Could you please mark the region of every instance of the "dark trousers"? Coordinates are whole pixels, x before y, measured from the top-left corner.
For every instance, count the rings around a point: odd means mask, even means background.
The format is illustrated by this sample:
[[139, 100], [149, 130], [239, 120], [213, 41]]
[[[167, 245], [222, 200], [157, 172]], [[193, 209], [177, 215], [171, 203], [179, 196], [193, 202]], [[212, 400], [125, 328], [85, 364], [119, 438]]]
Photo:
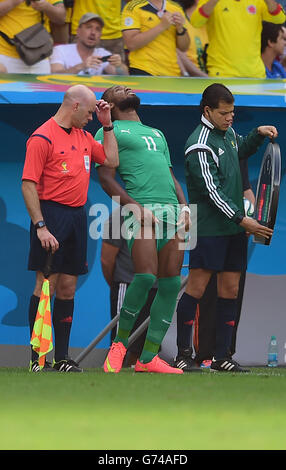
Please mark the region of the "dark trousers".
[[[200, 363], [205, 360], [210, 359], [214, 356], [216, 331], [216, 320], [215, 316], [216, 312], [217, 286], [217, 280], [215, 272], [211, 278], [205, 292], [198, 305], [195, 319], [193, 335], [193, 342], [196, 355], [196, 361]], [[238, 300], [238, 306], [237, 314], [233, 331], [232, 341], [230, 355], [234, 355], [236, 348], [236, 343], [237, 331], [241, 313], [246, 274], [245, 270], [241, 275], [239, 287]]]

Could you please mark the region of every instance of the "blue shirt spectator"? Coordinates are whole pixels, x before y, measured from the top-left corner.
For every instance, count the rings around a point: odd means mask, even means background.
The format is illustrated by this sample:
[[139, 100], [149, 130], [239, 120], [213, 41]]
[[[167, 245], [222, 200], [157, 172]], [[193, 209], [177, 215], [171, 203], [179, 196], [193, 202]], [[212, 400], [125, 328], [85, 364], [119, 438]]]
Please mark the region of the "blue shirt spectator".
[[266, 67], [265, 66], [266, 72], [266, 78], [274, 79], [279, 78], [286, 78], [286, 72], [284, 68], [280, 62], [276, 60], [274, 60], [274, 61], [272, 64], [272, 69], [270, 70]]
[[263, 25], [261, 37], [261, 57], [264, 63], [266, 72], [266, 78], [286, 78], [286, 72], [283, 66], [278, 59], [280, 57], [283, 55], [286, 44], [286, 32], [284, 26], [281, 24], [275, 24], [268, 22], [263, 22]]

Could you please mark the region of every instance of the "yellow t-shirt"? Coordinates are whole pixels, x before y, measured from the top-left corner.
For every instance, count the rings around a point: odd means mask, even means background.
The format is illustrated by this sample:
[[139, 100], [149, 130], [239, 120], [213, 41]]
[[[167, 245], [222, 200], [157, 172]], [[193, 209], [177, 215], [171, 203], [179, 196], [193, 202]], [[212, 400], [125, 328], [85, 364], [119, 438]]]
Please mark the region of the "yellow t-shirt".
[[261, 42], [262, 21], [272, 22], [277, 24], [284, 23], [286, 19], [283, 10], [273, 15], [269, 13], [266, 4], [264, 0], [220, 0], [215, 7], [211, 15], [207, 17], [203, 14], [201, 7], [209, 0], [199, 0], [198, 5], [191, 18], [191, 24], [195, 27], [200, 27], [206, 24], [209, 40], [209, 45], [207, 51], [207, 64], [208, 74], [212, 77], [232, 77], [265, 78], [265, 67], [262, 61], [260, 48]]
[[206, 72], [206, 68], [204, 62], [203, 56], [205, 47], [208, 42], [208, 38], [207, 29], [205, 25], [200, 28], [194, 28], [188, 21], [187, 27], [190, 38], [190, 47], [186, 53], [188, 57], [192, 62], [195, 65], [202, 71]]
[[[180, 76], [181, 74], [177, 61], [176, 46], [176, 28], [172, 24], [169, 28], [160, 34], [153, 40], [143, 47], [129, 52], [129, 64], [131, 68], [135, 68], [143, 70], [152, 75], [159, 76]], [[144, 32], [154, 27], [159, 24], [161, 20], [156, 9], [146, 0], [131, 0], [124, 8], [122, 14], [122, 30], [132, 30], [137, 29]], [[170, 0], [166, 0], [165, 8], [169, 13], [180, 12], [184, 17], [185, 15], [182, 9], [178, 4]]]
[[122, 37], [121, 26], [121, 0], [75, 0], [74, 5], [72, 18], [71, 33], [76, 36], [79, 21], [82, 16], [86, 13], [90, 12], [98, 14], [102, 18], [104, 22], [104, 27], [102, 31], [101, 39], [116, 39]]
[[[24, 1], [0, 18], [0, 30], [6, 34], [9, 38], [13, 38], [14, 35], [35, 24], [41, 22], [41, 13], [32, 8], [31, 6], [27, 6], [25, 1]], [[0, 36], [0, 54], [16, 58], [20, 58], [18, 54], [15, 47], [11, 45]], [[44, 24], [47, 30], [50, 31], [49, 23], [49, 19], [46, 17], [44, 17]], [[46, 0], [53, 5], [60, 3], [63, 3], [62, 0]], [[0, 0], [1, 3], [5, 0]]]

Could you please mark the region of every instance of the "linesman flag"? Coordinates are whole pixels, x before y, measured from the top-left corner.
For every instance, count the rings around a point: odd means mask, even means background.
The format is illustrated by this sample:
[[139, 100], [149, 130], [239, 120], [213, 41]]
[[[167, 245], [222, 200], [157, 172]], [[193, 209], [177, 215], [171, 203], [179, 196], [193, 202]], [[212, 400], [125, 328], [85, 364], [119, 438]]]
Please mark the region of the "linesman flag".
[[[30, 342], [34, 351], [38, 353], [39, 357], [39, 364], [40, 368], [44, 368], [46, 355], [53, 349], [52, 327], [51, 320], [50, 291], [50, 287], [47, 273], [44, 273], [45, 277], [42, 286], [41, 294], [36, 317], [34, 325]], [[48, 258], [50, 262], [50, 258], [49, 254], [48, 254]]]

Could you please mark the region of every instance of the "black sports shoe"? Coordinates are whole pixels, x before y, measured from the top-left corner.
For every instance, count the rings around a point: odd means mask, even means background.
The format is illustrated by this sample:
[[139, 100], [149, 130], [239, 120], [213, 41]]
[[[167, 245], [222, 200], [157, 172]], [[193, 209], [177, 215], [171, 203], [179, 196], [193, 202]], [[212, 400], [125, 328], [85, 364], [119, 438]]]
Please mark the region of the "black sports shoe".
[[53, 367], [55, 369], [60, 372], [83, 372], [83, 370], [76, 362], [69, 358], [56, 362], [54, 362]]
[[213, 357], [210, 369], [211, 372], [229, 372], [233, 373], [242, 372], [240, 373], [250, 372], [250, 370], [242, 367], [235, 361], [231, 358], [227, 358], [220, 360], [215, 360]]
[[34, 361], [35, 362], [30, 361], [30, 365], [29, 370], [31, 372], [57, 372], [56, 369], [53, 368], [50, 362], [46, 361], [45, 360], [45, 364], [43, 368], [40, 368], [38, 360]]
[[203, 372], [200, 368], [192, 358], [192, 351], [191, 349], [189, 350], [181, 351], [178, 355], [174, 360], [173, 366], [181, 369], [185, 372]]

